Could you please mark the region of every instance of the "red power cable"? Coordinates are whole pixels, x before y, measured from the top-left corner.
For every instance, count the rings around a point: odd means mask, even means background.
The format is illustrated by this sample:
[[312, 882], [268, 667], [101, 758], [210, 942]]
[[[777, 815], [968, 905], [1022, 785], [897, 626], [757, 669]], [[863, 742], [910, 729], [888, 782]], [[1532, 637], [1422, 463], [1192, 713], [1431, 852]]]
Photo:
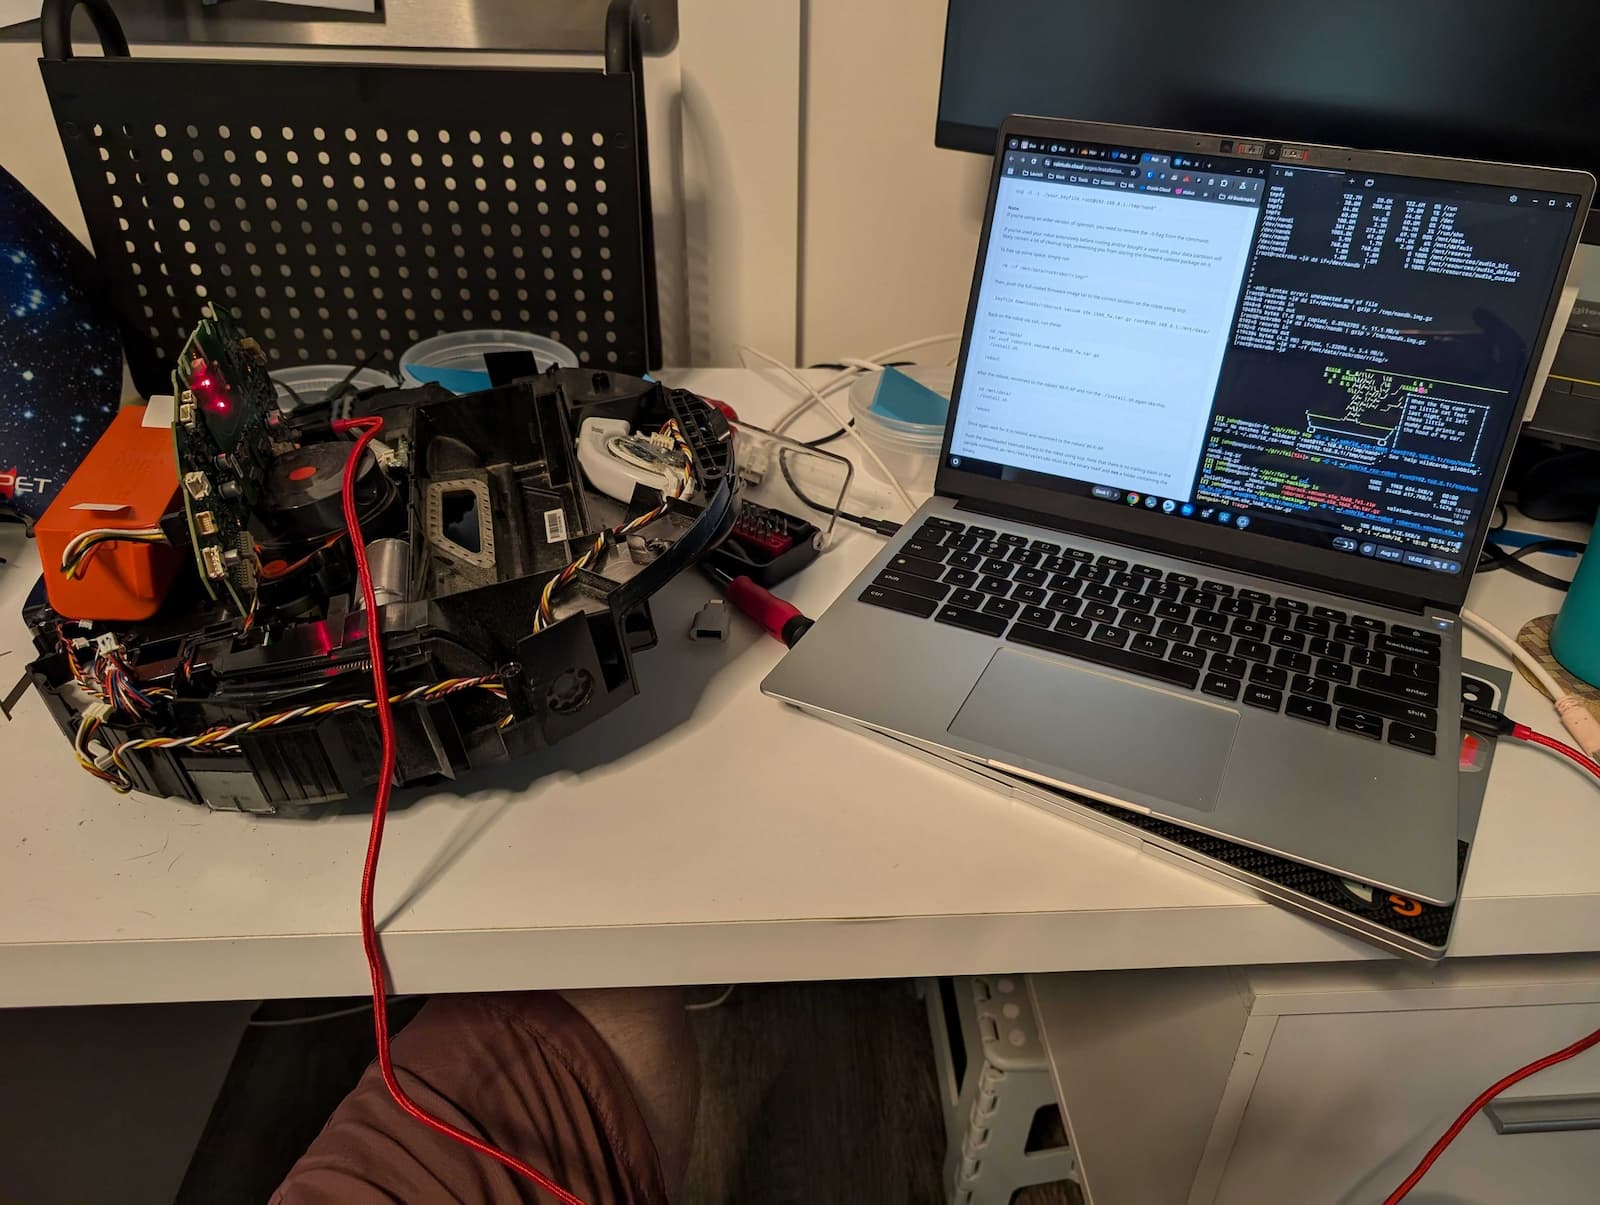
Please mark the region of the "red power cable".
[[1501, 1092], [1533, 1074], [1576, 1056], [1600, 1043], [1600, 1030], [1596, 1030], [1568, 1047], [1538, 1059], [1509, 1074], [1489, 1087], [1470, 1104], [1432, 1146], [1415, 1168], [1385, 1200], [1384, 1205], [1396, 1205], [1405, 1198], [1479, 1110]]
[[1533, 730], [1522, 724], [1514, 724], [1510, 733], [1517, 739], [1537, 744], [1550, 749], [1570, 759], [1597, 777], [1600, 777], [1600, 764], [1579, 750], [1557, 739]]
[[526, 1163], [428, 1113], [408, 1097], [395, 1076], [391, 1060], [386, 1003], [388, 984], [374, 916], [374, 886], [396, 762], [396, 739], [374, 589], [356, 509], [354, 493], [357, 466], [364, 451], [384, 425], [379, 416], [334, 421], [334, 432], [359, 431], [345, 467], [342, 485], [343, 513], [364, 601], [368, 644], [381, 740], [381, 756], [368, 845], [361, 881], [360, 912], [363, 947], [370, 972], [378, 1066], [385, 1084], [396, 1104], [408, 1115], [432, 1129], [500, 1163], [531, 1181], [564, 1205], [584, 1205], [581, 1200]]

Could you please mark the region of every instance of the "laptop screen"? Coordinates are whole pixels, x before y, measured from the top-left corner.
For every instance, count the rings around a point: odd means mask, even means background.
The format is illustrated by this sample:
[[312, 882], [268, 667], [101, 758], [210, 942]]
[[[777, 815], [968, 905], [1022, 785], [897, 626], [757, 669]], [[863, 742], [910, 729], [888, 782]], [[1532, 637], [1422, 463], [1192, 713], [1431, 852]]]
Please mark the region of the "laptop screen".
[[1490, 494], [1574, 225], [1585, 216], [1582, 196], [1493, 185], [1018, 136], [1006, 139], [945, 464], [964, 473], [1040, 486], [1170, 518], [1172, 539], [1183, 540], [1182, 524], [1208, 524], [1459, 577], [1494, 499]]

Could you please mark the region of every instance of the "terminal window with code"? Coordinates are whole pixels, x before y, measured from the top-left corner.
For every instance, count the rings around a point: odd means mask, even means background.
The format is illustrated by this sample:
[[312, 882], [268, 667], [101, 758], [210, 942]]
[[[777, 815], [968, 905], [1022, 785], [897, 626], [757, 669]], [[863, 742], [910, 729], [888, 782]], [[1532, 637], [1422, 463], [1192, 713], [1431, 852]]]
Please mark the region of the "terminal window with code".
[[952, 435], [950, 464], [965, 471], [1016, 480], [1443, 573], [1458, 573], [1490, 501], [1486, 494], [1535, 353], [1535, 343], [1577, 210], [1573, 195], [1525, 195], [1500, 187], [1098, 146], [1028, 143], [1005, 151]]

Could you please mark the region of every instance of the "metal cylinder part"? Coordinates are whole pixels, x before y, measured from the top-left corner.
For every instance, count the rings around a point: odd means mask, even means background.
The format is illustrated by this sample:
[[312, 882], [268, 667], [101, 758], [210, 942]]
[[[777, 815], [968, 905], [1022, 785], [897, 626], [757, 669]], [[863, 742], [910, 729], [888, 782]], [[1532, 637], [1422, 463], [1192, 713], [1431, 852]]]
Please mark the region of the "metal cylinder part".
[[[365, 549], [373, 584], [375, 601], [379, 607], [392, 603], [405, 601], [408, 596], [411, 571], [411, 549], [409, 541], [396, 538], [383, 538], [368, 543]], [[358, 592], [357, 607], [364, 605]]]

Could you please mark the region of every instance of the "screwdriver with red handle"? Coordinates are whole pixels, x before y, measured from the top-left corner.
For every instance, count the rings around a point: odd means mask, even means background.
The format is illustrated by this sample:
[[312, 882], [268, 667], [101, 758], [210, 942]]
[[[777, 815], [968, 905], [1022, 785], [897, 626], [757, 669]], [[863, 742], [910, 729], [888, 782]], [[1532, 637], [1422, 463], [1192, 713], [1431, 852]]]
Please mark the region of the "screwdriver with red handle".
[[815, 622], [791, 604], [777, 597], [746, 575], [735, 576], [713, 564], [702, 562], [700, 566], [703, 572], [720, 586], [727, 598], [736, 608], [789, 647], [793, 647]]

